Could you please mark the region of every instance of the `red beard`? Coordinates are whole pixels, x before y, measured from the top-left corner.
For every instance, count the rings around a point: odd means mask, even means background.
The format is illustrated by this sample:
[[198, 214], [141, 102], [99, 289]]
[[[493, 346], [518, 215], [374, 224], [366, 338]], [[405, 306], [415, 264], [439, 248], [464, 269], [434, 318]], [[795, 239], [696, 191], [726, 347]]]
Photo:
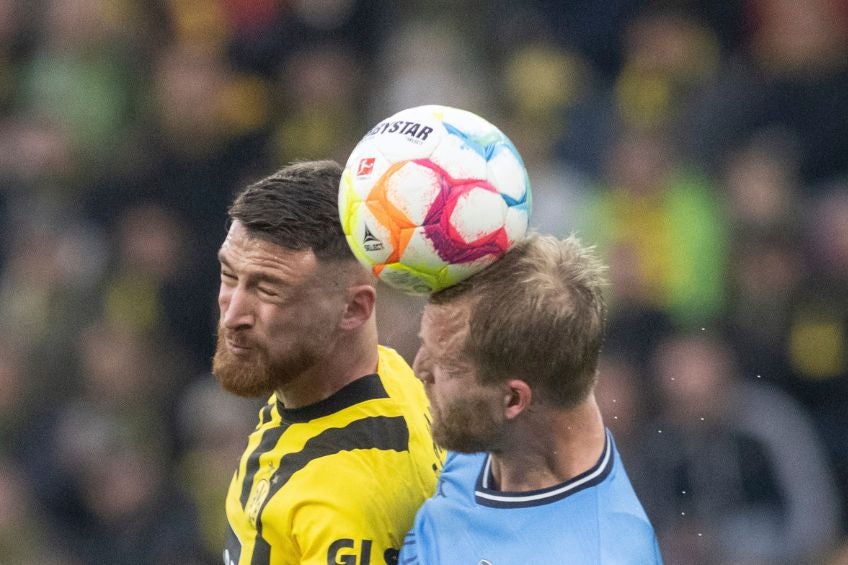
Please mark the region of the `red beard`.
[[216, 351], [213, 360], [213, 373], [224, 389], [239, 396], [250, 397], [260, 397], [267, 396], [301, 375], [317, 362], [317, 352], [300, 347], [286, 358], [275, 361], [270, 361], [266, 349], [258, 346], [250, 350], [248, 354], [240, 356], [230, 352], [226, 343], [227, 331], [219, 326]]
[[219, 328], [216, 351], [214, 355], [212, 370], [218, 381], [224, 389], [239, 396], [250, 397], [268, 396], [275, 388], [270, 377], [270, 366], [264, 350], [257, 349], [250, 352], [249, 356], [240, 357], [233, 354], [229, 351], [226, 341], [225, 331]]

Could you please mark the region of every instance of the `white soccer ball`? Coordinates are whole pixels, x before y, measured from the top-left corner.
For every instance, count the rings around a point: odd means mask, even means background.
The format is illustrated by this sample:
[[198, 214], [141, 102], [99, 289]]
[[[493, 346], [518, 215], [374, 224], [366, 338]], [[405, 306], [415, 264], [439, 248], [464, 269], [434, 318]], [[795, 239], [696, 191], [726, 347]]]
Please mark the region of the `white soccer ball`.
[[357, 259], [387, 284], [410, 294], [426, 294], [446, 288], [481, 270], [496, 260], [526, 234], [531, 206], [531, 191], [527, 173], [521, 157], [512, 142], [494, 125], [473, 113], [445, 106], [427, 105], [404, 110], [380, 122], [368, 131], [352, 152], [345, 166], [339, 191], [339, 213], [348, 242]]

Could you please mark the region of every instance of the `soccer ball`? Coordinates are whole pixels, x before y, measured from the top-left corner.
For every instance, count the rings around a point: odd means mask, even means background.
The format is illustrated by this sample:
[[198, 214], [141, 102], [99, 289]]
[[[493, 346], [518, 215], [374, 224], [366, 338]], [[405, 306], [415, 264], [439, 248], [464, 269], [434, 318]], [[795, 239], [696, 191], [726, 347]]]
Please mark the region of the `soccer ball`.
[[426, 294], [446, 288], [481, 270], [496, 260], [526, 234], [531, 204], [530, 184], [522, 159], [511, 141], [494, 125], [471, 112], [445, 106], [427, 105], [404, 110], [380, 122], [367, 133], [353, 150], [343, 172], [339, 194], [340, 219], [348, 242], [356, 258], [387, 284], [409, 294]]

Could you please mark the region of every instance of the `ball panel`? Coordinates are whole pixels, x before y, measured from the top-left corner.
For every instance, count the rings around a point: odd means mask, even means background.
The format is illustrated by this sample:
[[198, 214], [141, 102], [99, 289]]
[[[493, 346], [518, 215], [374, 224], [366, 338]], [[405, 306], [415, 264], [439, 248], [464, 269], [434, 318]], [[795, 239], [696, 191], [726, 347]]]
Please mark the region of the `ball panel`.
[[529, 221], [529, 216], [526, 208], [517, 206], [508, 208], [505, 219], [504, 226], [504, 232], [508, 241], [509, 248], [517, 241], [523, 238], [527, 232]]
[[487, 179], [487, 164], [485, 158], [469, 145], [466, 139], [456, 135], [448, 135], [432, 153], [430, 160], [442, 169], [453, 179]]
[[454, 135], [475, 140], [480, 140], [487, 139], [491, 141], [484, 143], [485, 145], [493, 141], [498, 141], [504, 136], [497, 127], [481, 117], [471, 112], [457, 108], [447, 107], [442, 107], [440, 114], [446, 130]]
[[487, 178], [494, 185], [507, 197], [508, 203], [512, 204], [525, 202], [529, 191], [529, 180], [523, 163], [518, 155], [510, 146], [501, 145], [488, 162]]
[[414, 270], [434, 275], [449, 264], [446, 261], [440, 258], [438, 251], [434, 247], [433, 242], [425, 233], [425, 227], [418, 227], [409, 231], [409, 239], [400, 258], [400, 262]]
[[506, 203], [499, 193], [490, 185], [481, 183], [473, 183], [457, 189], [455, 197], [451, 199], [445, 211], [446, 223], [452, 230], [452, 237], [470, 245], [495, 232], [503, 226], [507, 209]]
[[432, 242], [440, 258], [450, 264], [458, 264], [470, 262], [488, 255], [498, 256], [502, 253], [506, 236], [502, 229], [497, 232], [478, 239], [470, 245], [460, 241], [452, 234], [450, 229], [444, 229], [440, 226], [425, 226], [425, 234]]
[[409, 221], [410, 225], [420, 225], [424, 223], [432, 203], [438, 196], [442, 189], [442, 177], [427, 160], [400, 162], [391, 168], [383, 177], [378, 186], [382, 192], [375, 196], [388, 202]]
[[460, 110], [447, 114], [445, 121], [445, 128], [449, 135], [448, 138], [454, 137], [461, 140], [463, 145], [466, 149], [474, 152], [485, 161], [490, 160], [494, 152], [508, 140], [504, 134], [495, 126], [472, 113]]
[[391, 286], [409, 294], [418, 295], [424, 295], [444, 288], [440, 285], [437, 276], [420, 271], [417, 271], [401, 263], [392, 263], [384, 266], [378, 276], [382, 281]]
[[455, 284], [477, 273], [494, 262], [501, 255], [491, 255], [491, 254], [466, 263], [456, 263], [448, 264], [445, 268], [441, 270], [438, 276], [438, 283], [441, 288], [446, 288]]

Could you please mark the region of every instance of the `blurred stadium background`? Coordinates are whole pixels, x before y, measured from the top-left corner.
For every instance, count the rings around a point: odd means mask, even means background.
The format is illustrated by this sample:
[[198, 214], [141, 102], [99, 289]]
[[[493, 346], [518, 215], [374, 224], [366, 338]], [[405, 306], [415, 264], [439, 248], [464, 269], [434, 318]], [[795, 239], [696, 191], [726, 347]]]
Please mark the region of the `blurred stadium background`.
[[[604, 355], [599, 397], [637, 490], [657, 528], [668, 564], [848, 564], [848, 3], [844, 0], [607, 0], [429, 0], [0, 0], [0, 564], [219, 564], [224, 529], [223, 496], [258, 404], [222, 394], [208, 372], [214, 342], [217, 248], [225, 232], [225, 210], [234, 190], [294, 159], [334, 158], [342, 162], [367, 127], [401, 108], [440, 102], [475, 111], [499, 125], [523, 152], [534, 185], [534, 228], [559, 235], [574, 231], [611, 261], [610, 336]], [[413, 357], [420, 302], [383, 289], [379, 313], [384, 342]]]

